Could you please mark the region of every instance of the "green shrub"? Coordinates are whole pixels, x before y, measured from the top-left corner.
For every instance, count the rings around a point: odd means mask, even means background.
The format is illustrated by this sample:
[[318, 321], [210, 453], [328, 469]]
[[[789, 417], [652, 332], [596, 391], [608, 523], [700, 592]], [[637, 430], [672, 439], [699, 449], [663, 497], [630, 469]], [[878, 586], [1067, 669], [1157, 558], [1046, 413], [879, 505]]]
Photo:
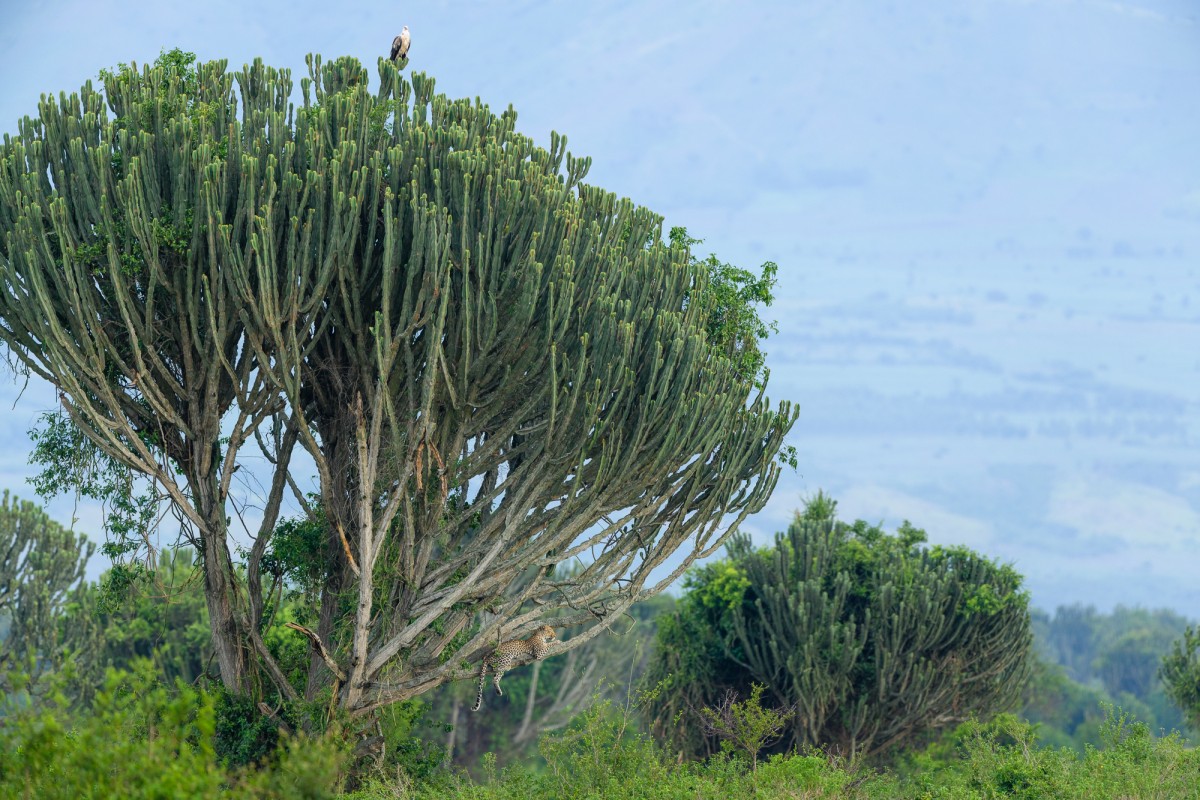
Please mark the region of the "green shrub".
[[73, 713], [61, 693], [38, 709], [10, 709], [0, 728], [0, 797], [76, 800], [80, 798], [205, 798], [218, 796], [240, 798], [333, 798], [339, 790], [344, 753], [332, 739], [297, 739], [281, 742], [256, 771], [227, 767], [217, 751], [217, 705], [212, 695], [179, 682], [171, 689], [155, 679], [155, 667], [145, 660], [136, 662], [132, 672], [110, 671], [90, 710]]
[[274, 755], [280, 746], [280, 729], [278, 724], [265, 716], [251, 697], [244, 695], [234, 695], [219, 688], [213, 692], [215, 713], [214, 744], [216, 754], [221, 763], [234, 767], [265, 763], [270, 756]]
[[657, 746], [648, 736], [635, 732], [628, 707], [617, 709], [607, 700], [596, 704], [585, 712], [563, 733], [544, 736], [539, 744], [540, 752], [547, 763], [553, 780], [563, 785], [570, 785], [587, 792], [604, 790], [614, 785], [625, 785], [640, 778], [652, 780], [663, 777], [665, 770]]
[[[1087, 798], [1093, 800], [1108, 798], [1159, 798], [1173, 800], [1200, 798], [1200, 752], [1185, 747], [1177, 734], [1156, 739], [1144, 723], [1134, 722], [1125, 714], [1108, 709], [1101, 731], [1103, 748], [1088, 746], [1082, 755], [1066, 747], [1040, 747], [1035, 726], [1010, 715], [1002, 715], [987, 723], [969, 722], [958, 727], [948, 738], [922, 753], [910, 755], [903, 766], [905, 797], [936, 798], [1039, 800], [1043, 798]], [[948, 754], [947, 744], [956, 753]]]
[[723, 748], [733, 751], [743, 750], [750, 759], [752, 771], [757, 770], [759, 752], [767, 743], [776, 739], [795, 712], [795, 708], [787, 709], [768, 709], [761, 706], [761, 696], [765, 687], [761, 684], [753, 684], [750, 697], [738, 702], [736, 693], [731, 690], [717, 707], [704, 707], [700, 712], [704, 720], [706, 731], [721, 737]]

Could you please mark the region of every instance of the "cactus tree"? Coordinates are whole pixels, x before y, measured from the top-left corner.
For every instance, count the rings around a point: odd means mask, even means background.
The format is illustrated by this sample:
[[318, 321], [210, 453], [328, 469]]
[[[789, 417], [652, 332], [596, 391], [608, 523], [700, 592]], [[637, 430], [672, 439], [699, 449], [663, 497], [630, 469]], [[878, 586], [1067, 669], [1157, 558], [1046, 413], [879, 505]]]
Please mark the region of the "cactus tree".
[[0, 499], [0, 647], [0, 691], [8, 689], [9, 669], [36, 674], [57, 662], [59, 640], [57, 628], [57, 618], [73, 593], [82, 583], [86, 564], [93, 552], [93, 546], [83, 537], [63, 528], [52, 520], [36, 505], [18, 500], [5, 491]]
[[681, 691], [662, 695], [655, 709], [656, 727], [680, 747], [697, 755], [712, 751], [717, 742], [703, 733], [696, 717], [676, 726], [677, 713], [714, 705], [727, 689], [745, 693], [756, 683], [767, 686], [766, 705], [796, 708], [789, 732], [777, 747], [827, 746], [850, 758], [869, 757], [976, 715], [987, 715], [1013, 705], [1028, 673], [1031, 640], [1028, 600], [1015, 571], [961, 547], [923, 547], [925, 533], [905, 523], [893, 537], [861, 521], [851, 525], [834, 519], [835, 503], [820, 494], [771, 547], [755, 548], [744, 535], [731, 539], [728, 560], [705, 567], [689, 579], [692, 589], [679, 612], [659, 625], [659, 645], [650, 670], [652, 681], [672, 674]]
[[[703, 266], [663, 236], [659, 216], [583, 182], [589, 161], [569, 155], [557, 134], [546, 150], [515, 131], [515, 113], [435, 94], [433, 80], [381, 60], [375, 89], [357, 60], [312, 58], [295, 107], [291, 74], [256, 63], [231, 73], [222, 61], [191, 67], [185, 58], [105, 75], [104, 87], [42, 100], [39, 119], [22, 120], [19, 135], [5, 139], [0, 169], [0, 336], [24, 367], [54, 383], [73, 422], [104, 455], [151, 479], [179, 510], [203, 558], [206, 592], [222, 680], [234, 690], [253, 690], [265, 675], [283, 696], [312, 695], [331, 682], [345, 708], [360, 713], [462, 676], [495, 644], [545, 623], [592, 626], [565, 646], [579, 646], [635, 601], [659, 590], [764, 502], [775, 482], [779, 449], [795, 415], [788, 404], [773, 408], [712, 328], [716, 307]], [[293, 628], [311, 641], [311, 664], [302, 686], [287, 677], [263, 643], [265, 563], [276, 563], [271, 538], [288, 491], [309, 511], [315, 536], [311, 622]], [[273, 470], [260, 501], [264, 512], [242, 571], [230, 556], [230, 486], [247, 446], [257, 446]], [[318, 502], [307, 501], [290, 458], [302, 450], [316, 467]], [[650, 574], [683, 547], [673, 572]]]

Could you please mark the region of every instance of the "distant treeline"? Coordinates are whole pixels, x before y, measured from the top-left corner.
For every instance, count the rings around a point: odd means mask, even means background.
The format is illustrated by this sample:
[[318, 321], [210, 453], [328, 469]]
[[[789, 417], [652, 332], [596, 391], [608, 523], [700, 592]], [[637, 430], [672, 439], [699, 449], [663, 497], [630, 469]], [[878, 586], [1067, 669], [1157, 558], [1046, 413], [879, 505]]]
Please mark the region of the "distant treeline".
[[1024, 695], [1021, 715], [1033, 722], [1041, 723], [1040, 735], [1047, 744], [1071, 745], [1078, 749], [1099, 739], [1100, 727], [1104, 720], [1103, 703], [1111, 703], [1145, 723], [1153, 731], [1188, 731], [1185, 717], [1167, 696], [1159, 674], [1162, 660], [1190, 626], [1187, 618], [1171, 610], [1117, 607], [1110, 613], [1102, 613], [1089, 605], [1060, 606], [1052, 615], [1038, 608], [1031, 611], [1038, 665]]

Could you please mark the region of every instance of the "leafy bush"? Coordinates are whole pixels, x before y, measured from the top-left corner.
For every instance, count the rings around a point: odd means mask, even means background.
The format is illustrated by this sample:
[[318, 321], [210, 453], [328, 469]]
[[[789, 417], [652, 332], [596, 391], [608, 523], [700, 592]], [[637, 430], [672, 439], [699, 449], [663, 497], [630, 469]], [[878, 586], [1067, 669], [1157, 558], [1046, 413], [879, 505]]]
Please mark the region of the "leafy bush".
[[484, 779], [476, 783], [463, 775], [449, 784], [428, 787], [401, 780], [375, 780], [345, 800], [397, 800], [403, 798], [494, 800], [558, 800], [562, 798], [626, 798], [642, 800], [743, 797], [861, 800], [894, 796], [895, 782], [887, 778], [850, 771], [840, 761], [817, 754], [802, 756], [775, 756], [760, 764], [756, 773], [745, 759], [727, 754], [718, 755], [704, 763], [674, 763], [650, 737], [635, 730], [636, 715], [633, 705], [601, 700], [590, 706], [564, 733], [543, 735], [540, 745], [546, 768], [539, 771], [529, 764], [497, 770], [494, 757], [484, 757]]
[[237, 768], [223, 762], [217, 751], [218, 703], [210, 694], [178, 684], [172, 689], [155, 680], [153, 666], [141, 661], [132, 673], [111, 672], [89, 713], [68, 712], [64, 701], [37, 710], [12, 708], [12, 696], [0, 700], [0, 797], [73, 800], [80, 797], [179, 798], [395, 800], [557, 800], [561, 798], [622, 798], [653, 800], [738, 797], [789, 800], [972, 800], [1052, 798], [1200, 800], [1200, 752], [1185, 748], [1178, 737], [1154, 738], [1146, 726], [1112, 711], [1103, 726], [1103, 746], [1078, 754], [1068, 749], [1039, 747], [1034, 727], [1010, 715], [962, 724], [941, 743], [910, 757], [902, 774], [866, 772], [819, 751], [773, 755], [753, 770], [747, 759], [722, 752], [703, 762], [678, 762], [634, 727], [635, 709], [600, 701], [560, 734], [542, 736], [543, 768], [529, 763], [497, 771], [494, 758], [484, 758], [484, 781], [440, 773], [433, 782], [404, 773], [379, 772], [349, 794], [339, 790], [349, 755], [333, 739], [283, 735], [277, 748], [251, 768]]
[[767, 743], [778, 738], [785, 726], [795, 713], [795, 708], [785, 709], [764, 709], [761, 705], [761, 698], [764, 687], [760, 684], [753, 684], [749, 699], [738, 701], [736, 692], [730, 690], [717, 707], [700, 709], [707, 733], [719, 736], [728, 750], [743, 750], [751, 760], [752, 772], [758, 769], [758, 754]]
[[1200, 752], [1185, 748], [1177, 735], [1156, 739], [1145, 725], [1109, 707], [1101, 729], [1102, 749], [1088, 745], [1082, 755], [1068, 748], [1040, 747], [1035, 727], [1011, 715], [1002, 715], [987, 723], [969, 722], [959, 727], [952, 736], [957, 755], [948, 759], [941, 748], [911, 757], [907, 769], [912, 775], [905, 788], [909, 796], [929, 798], [1011, 798], [1018, 799], [1084, 797], [1094, 800], [1102, 798], [1161, 798], [1175, 800], [1200, 797]]
[[217, 709], [213, 696], [178, 682], [172, 689], [157, 681], [153, 665], [140, 660], [131, 672], [110, 671], [89, 712], [71, 711], [61, 692], [53, 702], [36, 710], [12, 708], [9, 697], [3, 698], [6, 712], [0, 731], [0, 797], [25, 797], [43, 800], [75, 800], [80, 797], [179, 798], [332, 798], [338, 794], [345, 755], [333, 739], [292, 739], [282, 742], [257, 770], [249, 771], [227, 766], [216, 749]]
[[217, 757], [222, 763], [235, 767], [239, 767], [266, 763], [270, 757], [276, 754], [281, 743], [281, 733], [279, 724], [268, 718], [259, 710], [255, 701], [247, 695], [237, 695], [219, 688], [213, 693], [215, 718], [214, 733], [214, 746]]
[[1037, 659], [1033, 666], [1030, 679], [1023, 692], [1019, 715], [1023, 719], [1037, 726], [1040, 740], [1045, 744], [1056, 747], [1068, 746], [1080, 753], [1084, 752], [1086, 744], [1100, 742], [1100, 731], [1104, 718], [1103, 704], [1112, 700], [1101, 687], [1084, 685], [1071, 679], [1062, 666]]

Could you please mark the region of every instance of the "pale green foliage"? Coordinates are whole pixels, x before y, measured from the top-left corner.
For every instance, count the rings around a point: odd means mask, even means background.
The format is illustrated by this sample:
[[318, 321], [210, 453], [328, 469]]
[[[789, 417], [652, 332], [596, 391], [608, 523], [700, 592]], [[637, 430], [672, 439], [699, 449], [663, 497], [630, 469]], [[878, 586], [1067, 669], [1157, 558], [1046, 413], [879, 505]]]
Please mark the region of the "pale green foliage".
[[665, 766], [654, 742], [637, 728], [637, 720], [630, 703], [618, 706], [607, 700], [601, 700], [590, 707], [563, 732], [545, 735], [539, 743], [539, 749], [548, 766], [550, 776], [556, 782], [587, 786], [601, 795], [640, 776], [653, 780], [655, 776], [665, 776]]
[[619, 735], [624, 723], [619, 709], [597, 707], [573, 728], [570, 748], [548, 754], [547, 770], [537, 771], [532, 765], [500, 771], [486, 758], [485, 778], [479, 782], [462, 779], [448, 786], [426, 787], [392, 779], [377, 779], [350, 797], [354, 800], [509, 800], [557, 800], [561, 798], [675, 800], [702, 798], [759, 798], [763, 800], [1047, 800], [1054, 798], [1086, 798], [1090, 800], [1128, 800], [1134, 797], [1161, 800], [1197, 800], [1200, 796], [1200, 751], [1186, 748], [1177, 737], [1155, 738], [1144, 725], [1112, 712], [1103, 727], [1103, 747], [1091, 747], [1084, 753], [1039, 746], [1034, 728], [1006, 714], [986, 723], [971, 721], [955, 729], [950, 747], [917, 754], [908, 762], [906, 774], [866, 770], [821, 752], [769, 756], [755, 772], [747, 761], [721, 753], [704, 762], [681, 762], [645, 741]]
[[49, 499], [59, 496], [81, 497], [96, 501], [102, 505], [105, 540], [101, 547], [102, 554], [113, 561], [113, 567], [105, 573], [102, 604], [107, 608], [144, 574], [144, 563], [137, 557], [144, 554], [147, 538], [155, 522], [161, 503], [132, 469], [98, 448], [62, 410], [43, 413], [28, 434], [34, 446], [28, 461], [41, 469], [30, 481], [39, 496]]
[[685, 249], [694, 263], [707, 278], [694, 300], [704, 311], [705, 325], [708, 342], [715, 351], [735, 364], [739, 373], [745, 378], [765, 382], [765, 356], [760, 343], [778, 330], [775, 322], [762, 320], [758, 306], [769, 307], [775, 298], [773, 292], [777, 281], [778, 265], [767, 261], [760, 267], [761, 273], [758, 277], [751, 271], [721, 261], [715, 254], [701, 260], [690, 252], [704, 241], [690, 236], [686, 227], [672, 227], [669, 233], [669, 242], [674, 247]]
[[76, 800], [80, 798], [209, 798], [219, 796], [238, 798], [309, 798], [313, 800], [337, 797], [345, 755], [331, 742], [320, 739], [284, 742], [270, 763], [254, 771], [229, 770], [219, 761], [215, 746], [216, 713], [211, 696], [180, 683], [170, 689], [156, 678], [153, 667], [145, 661], [135, 664], [132, 672], [111, 671], [88, 712], [71, 711], [64, 699], [37, 710], [5, 708], [4, 724], [0, 726], [0, 797], [24, 797], [42, 800]]
[[761, 703], [764, 688], [762, 684], [754, 683], [749, 698], [738, 701], [736, 692], [729, 690], [724, 698], [717, 706], [701, 708], [700, 712], [708, 732], [721, 738], [724, 744], [731, 748], [743, 751], [751, 761], [753, 771], [757, 771], [759, 753], [766, 744], [778, 738], [796, 712], [796, 708], [764, 708]]
[[1123, 800], [1127, 798], [1161, 798], [1165, 800], [1195, 800], [1200, 797], [1200, 752], [1186, 747], [1177, 734], [1156, 738], [1145, 724], [1109, 707], [1100, 730], [1100, 747], [1088, 745], [1082, 754], [1067, 748], [1044, 747], [1039, 743], [1036, 727], [1005, 713], [986, 723], [970, 720], [953, 732], [950, 752], [941, 747], [911, 757], [906, 764], [905, 797], [974, 800], [1041, 800], [1045, 798], [1087, 798], [1091, 800]]
[[1200, 751], [1184, 747], [1177, 737], [1155, 738], [1144, 725], [1112, 712], [1103, 728], [1103, 746], [1081, 753], [1039, 746], [1033, 727], [1004, 714], [988, 723], [968, 722], [954, 731], [948, 744], [912, 756], [903, 775], [852, 768], [842, 759], [817, 752], [770, 756], [755, 771], [747, 759], [720, 753], [705, 762], [681, 762], [635, 728], [635, 706], [599, 702], [561, 734], [543, 737], [544, 767], [528, 763], [499, 771], [493, 759], [484, 758], [484, 780], [442, 775], [431, 782], [393, 771], [372, 774], [349, 793], [341, 792], [347, 758], [344, 749], [326, 737], [286, 737], [252, 772], [222, 763], [215, 746], [217, 711], [208, 694], [182, 685], [169, 689], [153, 678], [150, 665], [142, 663], [130, 673], [111, 673], [91, 710], [69, 711], [64, 704], [22, 711], [0, 696], [0, 797], [70, 800], [93, 797], [150, 798], [295, 798], [359, 800], [559, 800], [563, 798], [689, 800], [696, 798], [761, 798], [767, 800], [1037, 800], [1052, 798], [1197, 800], [1200, 796]]

